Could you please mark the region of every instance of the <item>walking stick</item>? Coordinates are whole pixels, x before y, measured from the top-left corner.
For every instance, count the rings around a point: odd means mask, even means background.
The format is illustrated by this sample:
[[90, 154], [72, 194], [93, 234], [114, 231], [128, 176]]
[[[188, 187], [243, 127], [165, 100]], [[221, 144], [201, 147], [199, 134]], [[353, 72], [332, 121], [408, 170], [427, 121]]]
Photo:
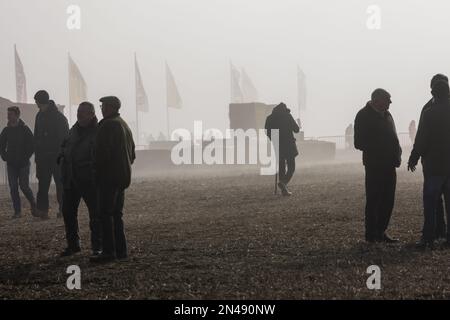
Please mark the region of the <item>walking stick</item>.
[[278, 193], [278, 173], [276, 173], [275, 176], [275, 185], [274, 194], [277, 195]]

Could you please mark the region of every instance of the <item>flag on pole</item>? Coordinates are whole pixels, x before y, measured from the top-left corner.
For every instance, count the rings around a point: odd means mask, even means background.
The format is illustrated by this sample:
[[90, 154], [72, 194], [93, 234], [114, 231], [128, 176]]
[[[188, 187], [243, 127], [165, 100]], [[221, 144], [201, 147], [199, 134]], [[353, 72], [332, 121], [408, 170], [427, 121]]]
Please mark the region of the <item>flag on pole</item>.
[[142, 79], [141, 75], [136, 56], [136, 53], [135, 55], [135, 73], [136, 95], [136, 110], [142, 112], [148, 112], [149, 110], [149, 103], [147, 94], [144, 88]]
[[230, 72], [231, 80], [231, 103], [242, 103], [243, 101], [243, 95], [240, 84], [240, 79], [241, 75], [237, 68], [230, 62], [230, 66], [231, 74]]
[[85, 81], [78, 67], [69, 54], [69, 100], [70, 106], [78, 106], [82, 102], [87, 101], [87, 86]]
[[166, 62], [166, 77], [167, 99], [167, 107], [170, 108], [181, 109], [182, 107], [182, 100], [173, 74], [168, 64]]
[[27, 103], [27, 93], [26, 78], [23, 65], [20, 58], [17, 50], [16, 45], [14, 45], [15, 57], [15, 65], [16, 87], [16, 102], [21, 103]]
[[306, 101], [307, 95], [306, 80], [306, 76], [302, 69], [298, 66], [297, 68], [298, 88], [298, 101], [299, 111], [303, 111], [306, 110]]
[[243, 98], [243, 102], [249, 103], [252, 102], [256, 102], [259, 100], [259, 96], [258, 92], [250, 78], [246, 72], [244, 68], [242, 68], [242, 86]]

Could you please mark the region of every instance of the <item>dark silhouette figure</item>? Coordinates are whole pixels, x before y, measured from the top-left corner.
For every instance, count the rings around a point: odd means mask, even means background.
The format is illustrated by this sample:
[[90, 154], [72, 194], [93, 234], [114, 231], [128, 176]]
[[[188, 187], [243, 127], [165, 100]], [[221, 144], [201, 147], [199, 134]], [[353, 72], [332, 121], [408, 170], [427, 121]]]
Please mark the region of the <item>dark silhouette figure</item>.
[[25, 196], [30, 204], [32, 216], [36, 216], [36, 205], [33, 193], [29, 185], [30, 165], [30, 159], [34, 152], [33, 134], [29, 128], [20, 118], [20, 109], [17, 107], [10, 107], [8, 110], [8, 125], [3, 130], [0, 135], [0, 154], [2, 158], [7, 164], [7, 169], [9, 186], [14, 209], [14, 214], [13, 218], [21, 218], [21, 202], [19, 192], [19, 186]]
[[37, 197], [37, 209], [40, 216], [44, 219], [48, 219], [49, 203], [49, 199], [48, 194], [52, 177], [54, 179], [59, 207], [57, 217], [62, 217], [62, 206], [63, 188], [61, 178], [60, 168], [57, 161], [61, 146], [68, 134], [69, 128], [68, 122], [66, 118], [57, 108], [54, 101], [50, 100], [49, 95], [46, 91], [42, 90], [37, 92], [34, 98], [37, 105], [40, 110], [36, 116], [34, 132], [36, 172], [39, 183]]
[[354, 132], [353, 125], [351, 124], [346, 128], [345, 133], [345, 139], [346, 149], [353, 149], [353, 142]]
[[355, 148], [363, 152], [363, 163], [365, 167], [366, 179], [365, 177], [366, 193], [365, 226], [365, 237], [367, 242], [397, 242], [398, 240], [389, 238], [386, 233], [392, 213], [395, 201], [396, 181], [396, 169], [401, 165], [401, 155], [402, 151], [399, 142], [393, 118], [388, 110], [391, 103], [391, 96], [385, 89], [376, 89], [372, 94], [371, 101], [368, 102], [366, 106], [359, 111], [356, 117], [354, 126], [355, 130], [354, 141]]
[[291, 194], [287, 187], [295, 172], [295, 159], [299, 154], [296, 144], [296, 140], [293, 133], [299, 133], [300, 129], [298, 124], [291, 115], [291, 112], [283, 102], [273, 109], [272, 114], [267, 117], [266, 121], [265, 128], [270, 139], [272, 139], [271, 130], [274, 129], [279, 129], [279, 153], [278, 157], [279, 165], [279, 181], [278, 186], [281, 190], [284, 196], [290, 196]]
[[115, 259], [126, 259], [128, 255], [123, 220], [123, 211], [125, 191], [131, 184], [131, 167], [135, 159], [135, 144], [133, 140], [132, 133], [125, 121], [120, 117], [119, 110], [121, 106], [120, 100], [116, 97], [105, 97], [100, 100], [102, 109], [103, 119], [99, 124], [95, 150], [95, 160], [96, 180], [98, 187], [99, 202], [101, 221], [103, 235], [103, 250], [102, 254], [91, 258], [92, 262], [96, 263], [109, 262]]
[[[447, 231], [445, 219], [444, 205], [443, 196], [440, 196], [437, 201], [438, 201], [436, 209], [436, 238], [447, 238]], [[448, 83], [448, 77], [442, 74], [436, 74], [431, 81], [430, 88], [432, 89], [433, 85], [438, 81], [444, 81]], [[432, 98], [426, 103], [421, 112], [419, 123], [419, 127], [422, 121], [424, 113], [433, 106], [434, 98]], [[421, 157], [417, 154], [417, 150], [413, 147], [412, 153], [411, 154], [413, 158], [417, 158]], [[424, 167], [424, 159], [422, 156], [421, 160], [423, 169]], [[426, 178], [423, 170], [424, 182]], [[425, 188], [423, 188], [424, 196], [425, 199]]]
[[[436, 216], [439, 199], [443, 193], [447, 209], [450, 206], [450, 91], [448, 82], [440, 80], [435, 82], [432, 89], [433, 101], [432, 106], [424, 111], [418, 130], [414, 145], [414, 150], [411, 154], [408, 164], [408, 170], [415, 171], [419, 158], [421, 156], [423, 160], [424, 180], [424, 223], [421, 240], [418, 244], [419, 247], [433, 247], [434, 240], [437, 238], [436, 231]], [[450, 231], [447, 223], [447, 242], [450, 243]], [[447, 210], [447, 221], [449, 217]]]
[[63, 142], [62, 151], [58, 160], [61, 164], [62, 180], [64, 188], [62, 209], [64, 220], [66, 233], [67, 247], [60, 256], [69, 256], [81, 251], [80, 242], [78, 220], [78, 207], [82, 198], [86, 204], [89, 212], [89, 216], [91, 236], [91, 246], [93, 255], [100, 255], [102, 246], [101, 241], [101, 228], [95, 179], [94, 160], [94, 154], [95, 140], [98, 127], [98, 123], [95, 113], [94, 105], [88, 102], [84, 102], [79, 105], [77, 116], [77, 121], [70, 131], [68, 138]]

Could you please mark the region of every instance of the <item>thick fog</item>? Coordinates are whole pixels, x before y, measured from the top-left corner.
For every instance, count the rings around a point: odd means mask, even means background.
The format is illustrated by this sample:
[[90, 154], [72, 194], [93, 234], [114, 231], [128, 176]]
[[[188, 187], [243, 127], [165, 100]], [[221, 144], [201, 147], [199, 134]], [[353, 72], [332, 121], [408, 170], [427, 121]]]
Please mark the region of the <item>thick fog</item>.
[[[183, 101], [183, 109], [170, 109], [171, 128], [192, 128], [194, 120], [204, 120], [205, 127], [228, 128], [228, 105], [230, 101], [230, 61], [239, 68], [244, 67], [258, 89], [261, 103], [287, 102], [297, 117], [297, 66], [301, 66], [307, 77], [307, 111], [302, 116], [307, 136], [341, 135], [356, 113], [367, 101], [373, 88], [382, 87], [391, 92], [393, 103], [391, 107], [399, 131], [407, 131], [408, 122], [418, 117], [421, 108], [430, 96], [429, 82], [432, 75], [439, 72], [450, 74], [449, 0], [380, 0], [376, 1], [354, 0], [190, 0], [38, 0], [0, 0], [0, 96], [15, 100], [14, 49], [16, 43], [25, 69], [30, 101], [37, 89], [46, 88], [58, 103], [68, 105], [68, 51], [78, 65], [88, 85], [88, 98], [98, 106], [98, 98], [105, 95], [118, 95], [124, 104], [122, 113], [130, 123], [135, 119], [134, 53], [136, 52], [150, 104], [150, 113], [140, 115], [141, 131], [155, 135], [166, 130], [166, 103], [165, 62], [171, 66]], [[69, 30], [66, 25], [69, 16], [66, 11], [69, 4], [81, 7], [81, 30]], [[366, 25], [370, 15], [367, 10], [370, 5], [377, 5], [381, 10], [380, 29], [372, 30]]]

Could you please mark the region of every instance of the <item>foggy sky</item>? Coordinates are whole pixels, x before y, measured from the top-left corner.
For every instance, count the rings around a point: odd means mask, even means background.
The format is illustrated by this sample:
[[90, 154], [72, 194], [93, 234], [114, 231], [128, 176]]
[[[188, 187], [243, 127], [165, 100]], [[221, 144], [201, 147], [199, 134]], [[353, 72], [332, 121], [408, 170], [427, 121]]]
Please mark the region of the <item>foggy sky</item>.
[[[170, 110], [172, 128], [192, 128], [194, 120], [203, 120], [206, 127], [228, 128], [228, 104], [230, 100], [230, 59], [237, 67], [244, 67], [260, 93], [261, 102], [268, 103], [286, 102], [297, 116], [296, 66], [300, 66], [307, 75], [308, 97], [308, 112], [303, 116], [306, 136], [341, 135], [348, 124], [353, 122], [355, 114], [368, 100], [372, 89], [383, 87], [392, 93], [392, 112], [399, 131], [407, 131], [408, 122], [419, 117], [420, 109], [430, 97], [429, 81], [432, 75], [439, 72], [450, 74], [449, 2], [444, 0], [374, 0], [306, 0], [74, 0], [0, 0], [0, 96], [15, 100], [14, 54], [12, 46], [17, 45], [26, 72], [29, 100], [38, 89], [46, 88], [58, 104], [68, 104], [68, 78], [67, 55], [69, 51], [83, 74], [89, 88], [88, 97], [98, 108], [100, 96], [115, 94], [124, 102], [122, 113], [128, 121], [134, 121], [135, 99], [133, 53], [137, 53], [143, 79], [150, 103], [150, 114], [140, 116], [142, 131], [155, 134], [166, 131], [165, 92], [165, 61], [169, 64], [175, 76], [184, 104], [183, 110]], [[66, 26], [67, 16], [66, 9], [71, 4], [78, 4], [82, 11], [82, 27], [80, 31], [69, 31]], [[378, 4], [382, 10], [381, 30], [367, 30], [367, 6]]]

